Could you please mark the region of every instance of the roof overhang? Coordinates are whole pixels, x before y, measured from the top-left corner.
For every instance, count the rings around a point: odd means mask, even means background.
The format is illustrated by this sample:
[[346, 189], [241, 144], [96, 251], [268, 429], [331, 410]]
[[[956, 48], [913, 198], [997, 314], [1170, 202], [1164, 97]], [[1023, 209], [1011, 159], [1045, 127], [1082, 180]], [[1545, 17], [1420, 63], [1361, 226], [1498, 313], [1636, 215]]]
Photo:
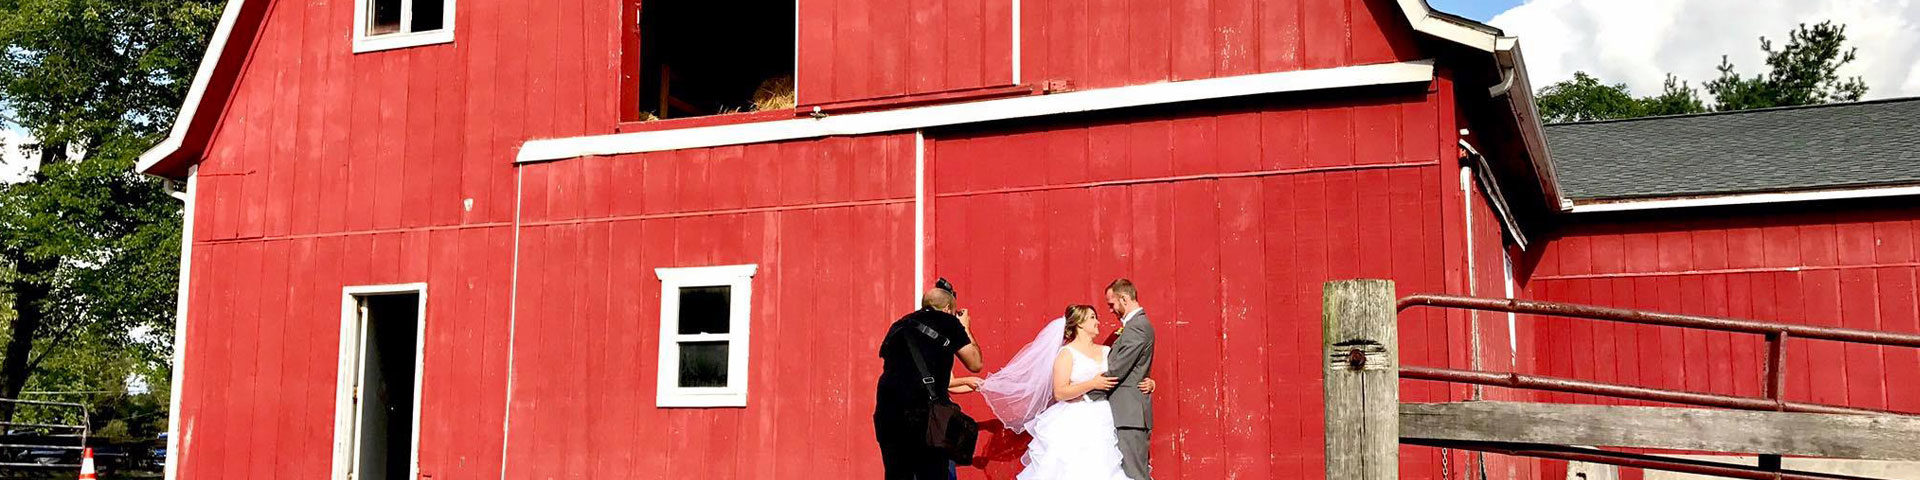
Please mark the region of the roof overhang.
[[262, 0], [229, 0], [213, 34], [185, 99], [168, 136], [140, 156], [136, 164], [136, 171], [165, 178], [185, 178], [189, 165], [196, 162], [209, 140], [228, 101], [259, 29], [263, 22], [270, 2]]

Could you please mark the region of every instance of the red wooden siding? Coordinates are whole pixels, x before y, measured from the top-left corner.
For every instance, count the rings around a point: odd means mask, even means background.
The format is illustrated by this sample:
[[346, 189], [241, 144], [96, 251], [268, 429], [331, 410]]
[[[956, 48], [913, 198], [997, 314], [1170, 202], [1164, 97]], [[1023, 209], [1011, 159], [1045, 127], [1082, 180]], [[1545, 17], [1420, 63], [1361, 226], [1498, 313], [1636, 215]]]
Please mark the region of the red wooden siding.
[[[1411, 60], [1424, 58], [1404, 17], [1393, 0], [1308, 1], [1198, 0], [1019, 0], [1019, 84], [1036, 84], [1050, 80], [1066, 80], [1079, 89]], [[1013, 0], [911, 1], [873, 0], [800, 0], [797, 77], [802, 105], [1014, 84]]]
[[197, 244], [195, 251], [185, 383], [182, 387], [181, 478], [324, 478], [331, 466], [342, 291], [343, 286], [420, 282], [429, 283], [420, 458], [425, 472], [452, 478], [476, 478], [498, 471], [505, 351], [511, 229], [501, 227]]
[[[975, 312], [976, 337], [990, 349], [989, 370], [1069, 303], [1100, 304], [1104, 283], [1122, 275], [1136, 280], [1161, 337], [1155, 373], [1165, 392], [1156, 404], [1155, 478], [1313, 478], [1320, 475], [1319, 320], [1320, 284], [1329, 278], [1394, 278], [1403, 291], [1449, 291], [1447, 246], [1462, 229], [1448, 226], [1441, 198], [1458, 203], [1457, 172], [1439, 158], [1439, 131], [1450, 130], [1451, 120], [1439, 118], [1442, 96], [1416, 96], [1357, 107], [1333, 104], [1269, 105], [1246, 110], [1118, 119], [1109, 123], [1050, 125], [936, 140], [929, 151], [933, 204], [930, 273], [954, 279], [963, 290], [963, 303]], [[1427, 310], [1402, 317], [1407, 363], [1455, 366], [1466, 360], [1467, 324]], [[962, 472], [964, 478], [1011, 478], [1027, 438], [991, 431], [983, 449], [990, 462]], [[1323, 130], [1349, 132], [1377, 125], [1422, 141], [1364, 143], [1355, 138], [1399, 138], [1382, 135], [1307, 135], [1317, 120], [1336, 123]], [[1408, 449], [1406, 473], [1421, 478], [1440, 476], [1436, 450]], [[1460, 396], [1436, 384], [1408, 383], [1406, 399], [1438, 401]], [[962, 397], [963, 404], [984, 414], [978, 398]]]
[[1021, 0], [1021, 58], [1023, 83], [1068, 79], [1078, 88], [1090, 88], [1270, 72], [1380, 63], [1418, 59], [1421, 54], [1398, 6], [1391, 0], [1273, 0]]
[[[522, 167], [526, 177], [513, 395], [508, 453], [508, 478], [593, 476], [615, 478], [877, 478], [880, 474], [870, 421], [878, 340], [889, 322], [913, 306], [912, 136], [896, 135], [697, 150], [548, 163]], [[748, 407], [711, 409], [655, 408], [660, 284], [653, 268], [743, 264], [759, 264], [754, 283]], [[587, 185], [594, 177], [614, 180], [613, 189]]]
[[317, 0], [312, 4], [276, 1], [200, 169], [200, 199], [195, 239], [278, 238], [509, 222], [513, 212], [513, 173], [508, 164], [522, 140], [609, 132], [617, 120], [617, 4], [611, 1], [573, 0], [552, 3], [482, 2], [458, 6], [455, 43], [353, 55], [348, 34], [353, 1]]
[[526, 138], [603, 132], [615, 122], [614, 62], [614, 3], [574, 0], [559, 3], [462, 3], [456, 12], [456, 43], [355, 55], [349, 44], [352, 1], [318, 0], [311, 2], [275, 2], [199, 170], [182, 409], [181, 478], [322, 478], [330, 467], [341, 287], [423, 281], [429, 284], [420, 460], [423, 472], [447, 478], [481, 478], [498, 473], [504, 395], [515, 178], [509, 161]]
[[[1854, 205], [1816, 210], [1784, 208], [1694, 212], [1655, 219], [1636, 217], [1581, 227], [1545, 246], [1525, 291], [1531, 298], [1686, 313], [1901, 332], [1920, 332], [1915, 247], [1920, 210], [1898, 207], [1876, 208]], [[1532, 321], [1537, 361], [1521, 367], [1545, 374], [1705, 392], [1761, 396], [1765, 343], [1757, 336], [1547, 319]], [[1796, 340], [1789, 341], [1786, 398], [1793, 400], [1920, 412], [1920, 354], [1913, 350]], [[1554, 394], [1545, 396], [1552, 401], [1618, 403], [1610, 399]]]
[[1011, 0], [799, 0], [798, 5], [797, 91], [802, 105], [1013, 84]]

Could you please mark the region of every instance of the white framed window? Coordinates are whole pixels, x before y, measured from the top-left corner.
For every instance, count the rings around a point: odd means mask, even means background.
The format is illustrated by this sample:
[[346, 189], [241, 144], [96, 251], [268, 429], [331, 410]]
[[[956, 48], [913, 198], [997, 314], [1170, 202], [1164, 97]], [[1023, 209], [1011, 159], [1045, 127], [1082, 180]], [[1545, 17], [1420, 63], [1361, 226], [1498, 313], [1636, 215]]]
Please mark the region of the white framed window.
[[350, 286], [343, 289], [333, 453], [332, 479], [353, 480], [373, 478], [417, 478], [419, 463], [420, 404], [425, 344], [426, 283]]
[[746, 406], [751, 294], [751, 280], [757, 270], [757, 265], [720, 266], [655, 269], [661, 284], [659, 368], [656, 406], [661, 407], [742, 407]]
[[454, 20], [455, 0], [352, 0], [356, 2], [353, 41], [354, 52], [359, 53], [452, 42]]

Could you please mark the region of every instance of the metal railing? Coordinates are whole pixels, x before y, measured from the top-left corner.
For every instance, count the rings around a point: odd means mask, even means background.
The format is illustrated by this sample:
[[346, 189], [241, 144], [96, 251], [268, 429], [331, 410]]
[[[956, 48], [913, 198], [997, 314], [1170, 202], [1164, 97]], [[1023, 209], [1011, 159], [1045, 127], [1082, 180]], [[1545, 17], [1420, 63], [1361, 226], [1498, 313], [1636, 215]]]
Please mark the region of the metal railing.
[[[1766, 374], [1763, 398], [1666, 389], [1514, 373], [1411, 366], [1400, 367], [1400, 378], [1594, 395], [1636, 400], [1730, 409], [1810, 413], [1912, 416], [1901, 412], [1843, 406], [1785, 401], [1784, 394], [1786, 340], [1796, 338], [1897, 347], [1920, 348], [1920, 335], [1891, 332], [1773, 323], [1741, 319], [1673, 314], [1595, 306], [1512, 299], [1497, 299], [1435, 294], [1415, 294], [1398, 299], [1397, 310], [1402, 312], [1419, 306], [1562, 317], [1644, 325], [1707, 330], [1762, 335], [1767, 343]], [[1714, 475], [1733, 478], [1830, 480], [1861, 478], [1845, 476], [1782, 470], [1778, 455], [1760, 455], [1760, 466], [1706, 462], [1572, 447], [1502, 444], [1479, 442], [1427, 442], [1442, 447]]]
[[[71, 468], [80, 468], [78, 463], [71, 464], [54, 462], [31, 462], [11, 461], [32, 458], [33, 450], [77, 451], [85, 449], [90, 436], [90, 413], [85, 405], [77, 403], [11, 399], [0, 398], [0, 403], [45, 407], [71, 408], [79, 410], [81, 420], [79, 424], [38, 423], [22, 422], [0, 422], [0, 426], [7, 429], [7, 438], [16, 438], [11, 432], [16, 428], [46, 431], [49, 434], [38, 436], [42, 438], [73, 438], [77, 441], [71, 445], [64, 444], [0, 443], [0, 467]], [[52, 432], [72, 432], [56, 435]]]

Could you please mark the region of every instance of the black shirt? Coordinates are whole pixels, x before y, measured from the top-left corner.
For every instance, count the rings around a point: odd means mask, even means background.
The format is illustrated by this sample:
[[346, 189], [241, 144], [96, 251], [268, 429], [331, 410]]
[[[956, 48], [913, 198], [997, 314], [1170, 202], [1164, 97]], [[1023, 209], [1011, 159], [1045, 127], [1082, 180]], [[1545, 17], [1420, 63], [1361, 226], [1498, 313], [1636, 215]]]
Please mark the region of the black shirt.
[[[883, 369], [878, 381], [876, 396], [876, 412], [901, 411], [906, 409], [924, 407], [929, 404], [927, 390], [912, 357], [914, 350], [904, 342], [914, 342], [934, 380], [933, 386], [938, 399], [945, 400], [956, 352], [970, 343], [967, 333], [957, 317], [951, 314], [931, 309], [923, 309], [911, 313], [894, 322], [880, 348], [879, 355], [883, 360]], [[938, 333], [941, 339], [935, 340], [917, 327], [923, 325]]]

